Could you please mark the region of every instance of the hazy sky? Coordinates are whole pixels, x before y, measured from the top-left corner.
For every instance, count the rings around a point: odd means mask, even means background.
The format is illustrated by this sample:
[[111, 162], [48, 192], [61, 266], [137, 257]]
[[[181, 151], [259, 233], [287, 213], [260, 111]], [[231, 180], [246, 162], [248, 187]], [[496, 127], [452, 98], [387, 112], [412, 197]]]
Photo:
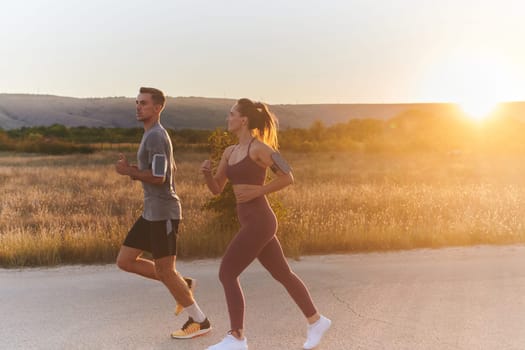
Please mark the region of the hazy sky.
[[448, 101], [525, 100], [525, 1], [443, 0], [340, 0], [261, 0], [186, 1], [170, 0], [139, 1], [131, 0], [20, 0], [2, 2], [0, 17], [1, 54], [0, 59], [0, 93], [40, 93], [79, 97], [118, 96], [135, 96], [139, 85], [160, 87], [170, 96], [247, 97], [273, 103], [358, 103]]

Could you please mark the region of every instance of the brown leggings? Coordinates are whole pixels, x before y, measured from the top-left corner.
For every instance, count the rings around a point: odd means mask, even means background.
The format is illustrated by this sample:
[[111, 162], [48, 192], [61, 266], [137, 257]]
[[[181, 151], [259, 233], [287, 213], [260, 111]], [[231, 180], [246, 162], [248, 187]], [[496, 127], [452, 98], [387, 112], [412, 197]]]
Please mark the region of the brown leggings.
[[301, 280], [291, 270], [285, 258], [280, 244], [275, 234], [277, 230], [277, 223], [275, 215], [270, 207], [266, 197], [259, 197], [249, 202], [237, 204], [237, 213], [240, 224], [240, 229], [229, 245], [222, 260], [219, 273], [219, 277], [224, 289], [229, 313], [232, 330], [243, 329], [245, 305], [243, 293], [239, 281], [239, 276], [246, 267], [257, 258], [264, 267], [271, 273], [272, 277], [282, 284], [306, 317], [311, 317], [317, 313], [308, 290]]

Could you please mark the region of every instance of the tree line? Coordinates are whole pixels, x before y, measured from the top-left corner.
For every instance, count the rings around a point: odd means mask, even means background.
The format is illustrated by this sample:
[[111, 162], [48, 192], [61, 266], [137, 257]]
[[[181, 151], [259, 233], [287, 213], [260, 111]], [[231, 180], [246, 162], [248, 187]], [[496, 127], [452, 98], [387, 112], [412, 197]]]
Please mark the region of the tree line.
[[[448, 152], [468, 151], [493, 152], [525, 152], [525, 123], [520, 119], [513, 116], [494, 116], [482, 122], [477, 122], [457, 114], [443, 114], [410, 110], [388, 120], [372, 119], [353, 119], [343, 123], [327, 126], [320, 120], [316, 121], [308, 128], [289, 128], [278, 131], [281, 150], [306, 152], [329, 151], [346, 151], [372, 153]], [[139, 144], [143, 133], [143, 128], [68, 127], [56, 124], [50, 126], [28, 127], [10, 130], [0, 130], [0, 150], [41, 153], [61, 154], [68, 153], [89, 153], [97, 150], [96, 143], [119, 144]], [[209, 150], [214, 130], [180, 129], [167, 129], [176, 148], [190, 147], [201, 150]]]

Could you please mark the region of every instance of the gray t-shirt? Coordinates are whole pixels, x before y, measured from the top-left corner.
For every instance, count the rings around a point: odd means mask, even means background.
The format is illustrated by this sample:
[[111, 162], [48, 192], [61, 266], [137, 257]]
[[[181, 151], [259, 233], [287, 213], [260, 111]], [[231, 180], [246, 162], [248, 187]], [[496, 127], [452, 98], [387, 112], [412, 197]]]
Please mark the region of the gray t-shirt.
[[166, 130], [158, 122], [144, 133], [137, 153], [138, 165], [139, 170], [151, 169], [154, 154], [164, 155], [167, 160], [167, 168], [165, 181], [162, 185], [158, 185], [142, 182], [144, 193], [144, 210], [142, 215], [144, 219], [151, 221], [156, 221], [174, 219], [181, 219], [181, 207], [179, 198], [176, 193], [174, 180], [175, 166], [175, 162], [173, 156], [173, 147], [169, 136]]

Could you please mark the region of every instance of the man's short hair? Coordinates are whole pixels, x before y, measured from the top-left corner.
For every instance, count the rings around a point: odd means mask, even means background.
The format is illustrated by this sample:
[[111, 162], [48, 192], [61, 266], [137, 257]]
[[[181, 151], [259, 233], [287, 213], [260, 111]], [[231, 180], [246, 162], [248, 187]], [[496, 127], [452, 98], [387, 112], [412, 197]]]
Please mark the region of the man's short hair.
[[141, 87], [139, 92], [142, 93], [146, 93], [151, 94], [153, 103], [156, 104], [160, 105], [163, 107], [165, 106], [166, 98], [164, 94], [161, 90], [155, 88], [147, 87]]

